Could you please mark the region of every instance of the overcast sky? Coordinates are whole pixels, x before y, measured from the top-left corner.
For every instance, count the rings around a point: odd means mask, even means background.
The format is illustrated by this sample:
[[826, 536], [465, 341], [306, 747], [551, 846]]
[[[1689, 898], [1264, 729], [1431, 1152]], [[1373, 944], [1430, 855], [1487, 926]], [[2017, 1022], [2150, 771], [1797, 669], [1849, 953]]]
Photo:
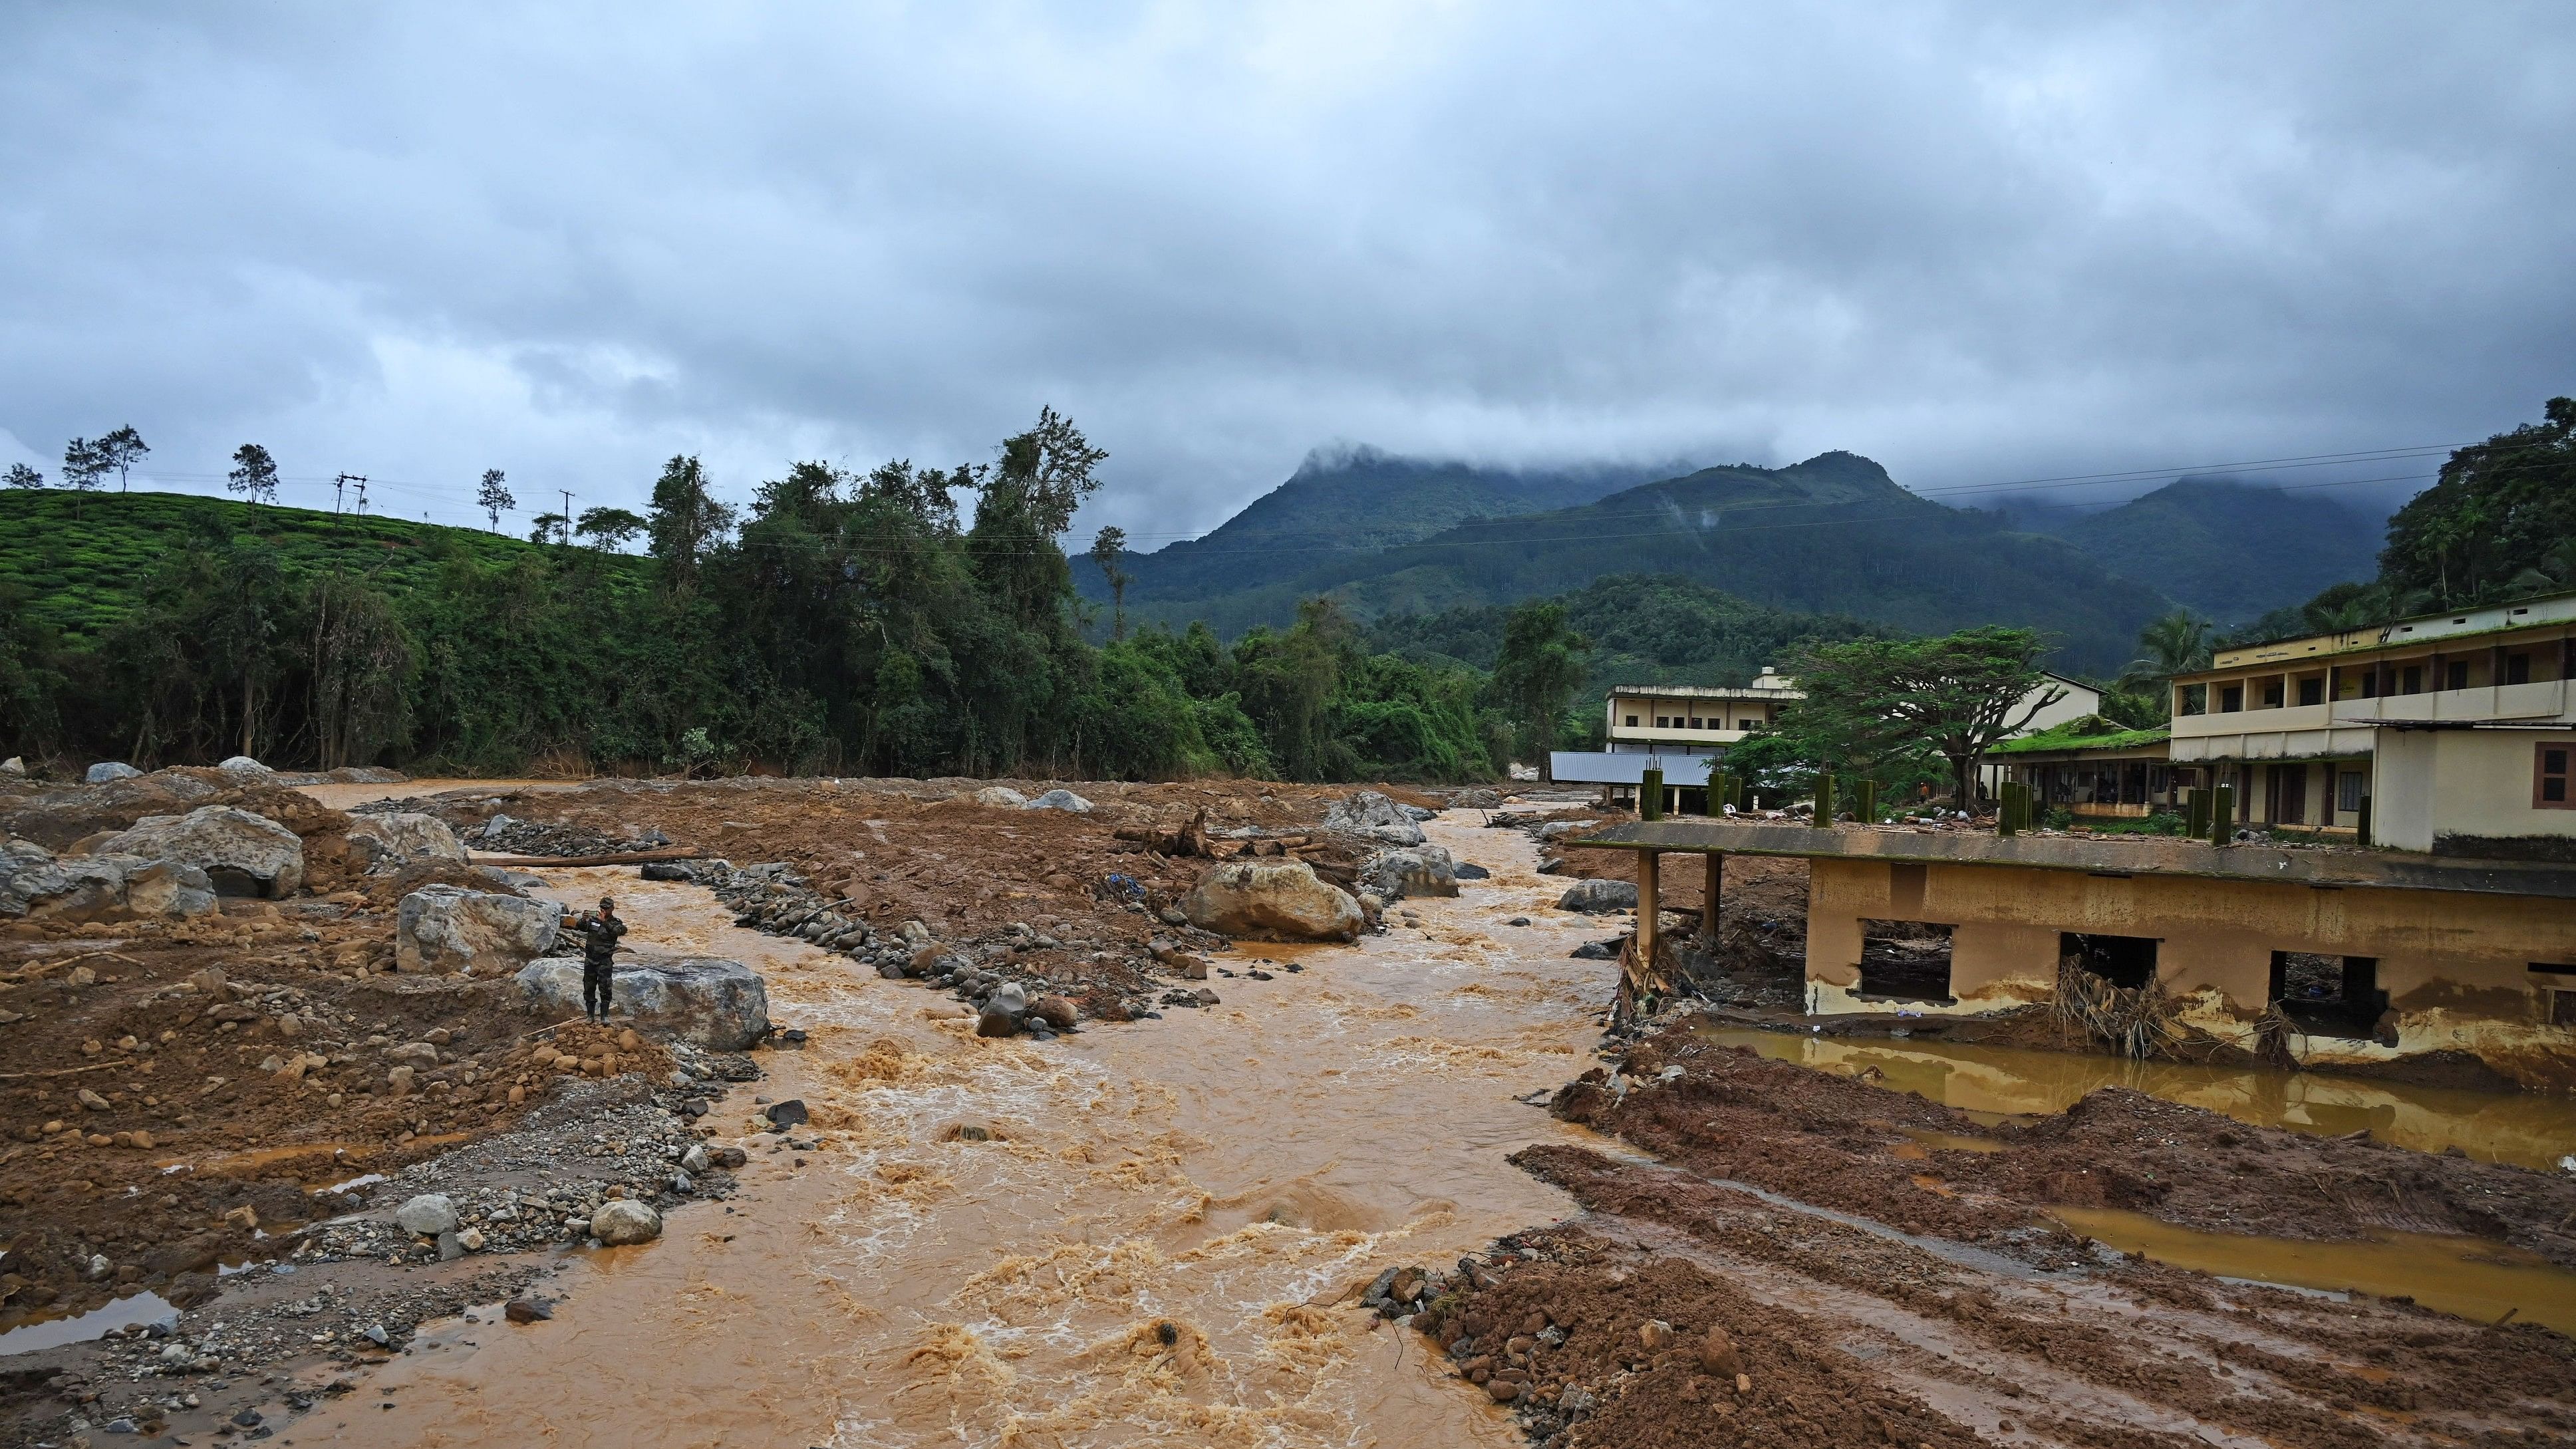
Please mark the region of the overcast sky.
[[[1052, 402], [1113, 455], [1085, 526], [1122, 523], [1143, 547], [1208, 528], [1334, 441], [1497, 461], [1676, 458], [1783, 463], [1834, 447], [1867, 453], [1915, 488], [2466, 441], [2537, 416], [2544, 397], [2576, 390], [2576, 5], [2009, 5], [1285, 4], [1204, 5], [126, 5], [18, 0], [0, 11], [0, 455], [56, 468], [66, 436], [137, 426], [162, 486], [212, 489], [239, 442], [268, 445], [291, 481], [368, 473], [380, 507], [463, 522], [481, 469], [506, 469], [524, 506], [639, 504], [662, 457], [695, 451], [735, 497], [792, 459], [974, 461]], [[2429, 472], [2413, 459], [2302, 478]], [[329, 505], [329, 488], [290, 481], [286, 501]]]

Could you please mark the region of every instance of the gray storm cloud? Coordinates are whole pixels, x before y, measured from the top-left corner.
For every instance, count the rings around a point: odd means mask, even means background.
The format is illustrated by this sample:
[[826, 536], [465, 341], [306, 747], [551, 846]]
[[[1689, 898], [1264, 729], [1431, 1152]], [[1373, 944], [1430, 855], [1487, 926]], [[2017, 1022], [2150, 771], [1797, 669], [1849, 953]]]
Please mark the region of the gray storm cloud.
[[1917, 486], [2467, 440], [2528, 417], [2576, 376], [2576, 202], [2563, 173], [2576, 112], [2576, 12], [2557, 6], [1751, 7], [1384, 4], [1221, 7], [789, 6], [10, 7], [1, 19], [0, 444], [49, 467], [67, 436], [135, 424], [163, 486], [211, 489], [235, 444], [262, 441], [295, 480], [367, 472], [392, 511], [468, 522], [473, 477], [504, 467], [525, 499], [634, 504], [667, 454], [701, 452], [733, 493], [795, 458], [969, 460], [1053, 402], [1114, 453], [1094, 515], [1152, 543], [1209, 527], [1333, 439], [1492, 461], [1787, 459], [1849, 447]]

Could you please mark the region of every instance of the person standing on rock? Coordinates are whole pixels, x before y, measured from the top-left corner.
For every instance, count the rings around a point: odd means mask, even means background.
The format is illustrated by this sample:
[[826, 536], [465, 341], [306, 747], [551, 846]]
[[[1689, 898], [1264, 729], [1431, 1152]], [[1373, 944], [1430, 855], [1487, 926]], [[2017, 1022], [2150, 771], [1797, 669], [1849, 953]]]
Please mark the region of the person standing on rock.
[[576, 916], [568, 925], [582, 934], [584, 1013], [590, 1021], [605, 1025], [609, 1019], [613, 973], [613, 957], [618, 941], [627, 931], [627, 925], [615, 915], [613, 898], [602, 896], [597, 911]]

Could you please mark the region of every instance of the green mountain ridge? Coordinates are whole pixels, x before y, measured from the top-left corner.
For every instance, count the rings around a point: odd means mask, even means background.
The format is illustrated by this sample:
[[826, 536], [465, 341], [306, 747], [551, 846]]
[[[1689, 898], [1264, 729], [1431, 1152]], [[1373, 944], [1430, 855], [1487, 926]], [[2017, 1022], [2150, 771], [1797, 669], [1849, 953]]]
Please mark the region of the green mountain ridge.
[[2237, 623], [2307, 599], [2335, 583], [2372, 578], [2386, 522], [2331, 498], [2217, 477], [2186, 477], [2113, 507], [2070, 517], [2050, 510], [2015, 515], [2015, 525], [2063, 538], [2118, 575], [2151, 584], [2177, 603], [2223, 623]]

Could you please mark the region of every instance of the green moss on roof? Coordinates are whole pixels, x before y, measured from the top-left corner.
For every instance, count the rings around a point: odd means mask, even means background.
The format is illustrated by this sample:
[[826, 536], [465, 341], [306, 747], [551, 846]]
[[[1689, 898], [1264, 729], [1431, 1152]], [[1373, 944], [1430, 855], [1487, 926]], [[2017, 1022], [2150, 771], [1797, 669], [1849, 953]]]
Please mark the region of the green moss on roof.
[[2169, 739], [2170, 728], [2126, 729], [2095, 715], [2064, 723], [2042, 732], [2002, 742], [1991, 748], [1989, 755], [2085, 750], [2110, 750], [2133, 749], [2163, 743]]

